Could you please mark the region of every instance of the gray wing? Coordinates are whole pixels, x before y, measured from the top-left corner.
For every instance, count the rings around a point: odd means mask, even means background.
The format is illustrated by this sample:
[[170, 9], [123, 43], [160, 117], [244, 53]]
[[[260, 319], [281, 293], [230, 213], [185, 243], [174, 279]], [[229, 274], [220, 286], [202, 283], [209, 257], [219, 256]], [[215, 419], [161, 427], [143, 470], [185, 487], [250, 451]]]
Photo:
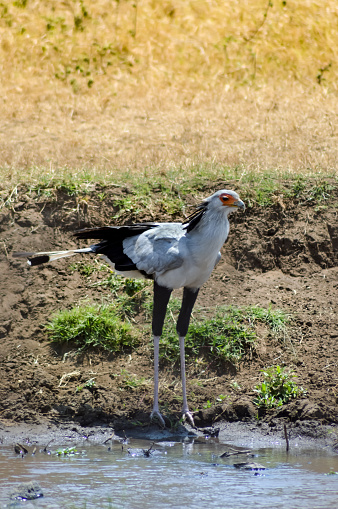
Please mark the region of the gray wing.
[[149, 274], [160, 274], [170, 270], [178, 268], [182, 265], [187, 253], [185, 239], [186, 232], [180, 223], [168, 223], [152, 229], [136, 237], [132, 237], [128, 238], [123, 241], [123, 251], [136, 265], [138, 270], [142, 270]]

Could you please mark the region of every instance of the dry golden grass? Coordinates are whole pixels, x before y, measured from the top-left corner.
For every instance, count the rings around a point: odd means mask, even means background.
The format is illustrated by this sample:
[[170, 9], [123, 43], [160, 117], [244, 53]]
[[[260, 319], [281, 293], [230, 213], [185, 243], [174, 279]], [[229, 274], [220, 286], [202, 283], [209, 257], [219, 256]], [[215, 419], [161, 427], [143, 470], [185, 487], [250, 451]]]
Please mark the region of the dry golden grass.
[[181, 167], [189, 172], [197, 163], [215, 163], [230, 166], [241, 165], [249, 171], [272, 170], [335, 173], [337, 162], [338, 69], [337, 64], [338, 32], [338, 3], [334, 0], [275, 1], [272, 5], [265, 0], [194, 0], [133, 0], [65, 0], [18, 0], [0, 3], [0, 98], [1, 110], [0, 141], [0, 170], [3, 179], [14, 182], [21, 178], [29, 180], [39, 178], [42, 171], [60, 174], [65, 168], [88, 168], [91, 172], [106, 173], [141, 170], [166, 172], [172, 168]]

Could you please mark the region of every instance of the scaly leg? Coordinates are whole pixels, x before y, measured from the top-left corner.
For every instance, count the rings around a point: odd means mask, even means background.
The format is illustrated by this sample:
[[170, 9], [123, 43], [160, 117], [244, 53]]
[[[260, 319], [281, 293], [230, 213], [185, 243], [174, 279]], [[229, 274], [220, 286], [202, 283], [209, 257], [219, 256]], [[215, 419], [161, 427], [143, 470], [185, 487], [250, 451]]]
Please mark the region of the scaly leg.
[[165, 423], [163, 418], [159, 410], [158, 394], [159, 382], [159, 344], [160, 336], [154, 336], [154, 392], [153, 409], [151, 415], [151, 420], [157, 418], [160, 422], [163, 427], [165, 427]]
[[159, 342], [162, 331], [167, 306], [172, 290], [161, 286], [154, 282], [154, 297], [153, 316], [152, 327], [154, 338], [154, 396], [153, 409], [151, 415], [151, 419], [156, 418], [160, 421], [161, 425], [165, 426], [164, 420], [159, 410], [158, 390], [159, 388]]
[[185, 358], [185, 337], [187, 333], [191, 315], [193, 307], [197, 298], [198, 293], [198, 289], [184, 288], [183, 295], [183, 299], [181, 308], [178, 319], [176, 328], [179, 336], [180, 350], [181, 372], [182, 385], [183, 399], [183, 404], [182, 413], [184, 418], [187, 418], [191, 425], [194, 426], [194, 421], [191, 413], [188, 407], [186, 389]]
[[185, 362], [185, 337], [179, 337], [180, 351], [181, 373], [182, 387], [183, 399], [183, 403], [182, 414], [183, 418], [188, 420], [191, 425], [194, 426], [194, 422], [193, 417], [190, 411], [189, 411], [187, 399], [186, 388]]

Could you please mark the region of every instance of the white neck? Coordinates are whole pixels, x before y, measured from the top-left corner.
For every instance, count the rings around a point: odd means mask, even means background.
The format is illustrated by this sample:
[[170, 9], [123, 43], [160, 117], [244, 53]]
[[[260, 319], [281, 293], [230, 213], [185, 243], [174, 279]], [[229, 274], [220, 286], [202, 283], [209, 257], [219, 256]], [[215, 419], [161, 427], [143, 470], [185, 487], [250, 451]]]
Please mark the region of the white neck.
[[207, 211], [195, 228], [189, 232], [189, 242], [192, 246], [195, 260], [199, 259], [213, 263], [217, 256], [221, 248], [228, 236], [230, 227], [228, 216], [232, 210], [229, 208], [225, 208], [225, 210], [213, 210]]

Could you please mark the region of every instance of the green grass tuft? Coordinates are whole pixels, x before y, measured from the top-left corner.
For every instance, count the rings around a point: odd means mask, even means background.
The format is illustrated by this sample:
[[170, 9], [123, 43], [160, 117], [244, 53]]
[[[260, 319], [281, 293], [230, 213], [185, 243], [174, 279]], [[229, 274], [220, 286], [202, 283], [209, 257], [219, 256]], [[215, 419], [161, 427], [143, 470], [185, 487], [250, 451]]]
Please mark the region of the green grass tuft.
[[94, 175], [85, 170], [73, 172], [68, 169], [60, 170], [61, 176], [50, 175], [45, 171], [40, 171], [34, 178], [34, 183], [27, 177], [26, 183], [18, 183], [14, 187], [6, 185], [6, 178], [3, 184], [3, 191], [0, 187], [0, 207], [12, 207], [28, 194], [36, 201], [57, 201], [61, 195], [78, 196], [90, 206], [94, 200], [104, 201], [112, 186], [126, 190], [123, 197], [119, 195], [113, 198], [115, 211], [111, 221], [117, 223], [125, 221], [131, 222], [139, 221], [140, 217], [155, 219], [155, 215], [159, 212], [175, 220], [189, 215], [192, 210], [186, 203], [197, 203], [217, 189], [224, 187], [236, 189], [246, 204], [247, 209], [270, 206], [279, 200], [286, 205], [294, 200], [306, 205], [314, 205], [333, 202], [337, 179], [333, 175], [324, 177], [309, 172], [306, 176], [302, 174], [290, 176], [278, 170], [255, 172], [240, 166], [230, 167], [215, 163], [194, 165], [183, 170], [179, 167], [171, 169], [166, 176], [158, 175], [158, 168], [149, 169], [149, 175], [122, 174]]
[[[288, 319], [282, 311], [262, 308], [255, 306], [244, 308], [224, 307], [217, 310], [216, 316], [210, 319], [192, 319], [186, 339], [186, 357], [192, 356], [196, 357], [201, 355], [220, 361], [229, 361], [236, 364], [247, 354], [255, 349], [256, 336], [255, 327], [258, 322], [266, 324], [272, 332], [278, 332], [284, 329]], [[176, 320], [174, 315], [178, 309], [178, 303], [175, 299], [169, 307], [166, 319], [166, 324], [161, 338], [160, 351], [160, 356], [168, 362], [176, 362], [179, 357], [179, 345], [175, 325]]]
[[232, 308], [232, 313], [240, 316], [242, 315], [245, 320], [254, 325], [258, 322], [266, 324], [270, 329], [274, 333], [278, 333], [283, 331], [289, 321], [289, 316], [283, 311], [279, 309], [272, 309], [271, 305], [269, 308], [264, 308], [257, 306], [250, 306], [245, 308], [239, 309]]
[[300, 201], [301, 203], [312, 204], [314, 203], [319, 204], [329, 199], [332, 193], [336, 188], [334, 184], [329, 182], [325, 179], [314, 179], [310, 187], [307, 179], [302, 176], [298, 176], [292, 184], [290, 189], [286, 190], [285, 194]]
[[62, 343], [66, 343], [71, 341], [81, 350], [91, 347], [99, 347], [112, 352], [119, 352], [127, 348], [134, 347], [139, 344], [139, 339], [132, 327], [127, 321], [123, 321], [116, 310], [114, 306], [92, 304], [92, 305], [74, 307], [70, 310], [64, 310], [55, 314], [46, 326], [50, 338], [53, 342]]

